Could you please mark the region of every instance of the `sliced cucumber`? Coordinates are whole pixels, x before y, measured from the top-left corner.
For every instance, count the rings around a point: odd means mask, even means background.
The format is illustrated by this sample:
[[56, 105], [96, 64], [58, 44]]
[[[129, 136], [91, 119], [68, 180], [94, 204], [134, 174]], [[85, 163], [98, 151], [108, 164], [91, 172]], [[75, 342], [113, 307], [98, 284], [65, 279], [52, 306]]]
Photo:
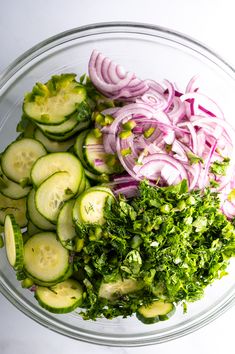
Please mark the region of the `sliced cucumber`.
[[109, 299], [107, 300], [113, 301], [117, 299], [121, 296], [127, 294], [135, 292], [142, 289], [143, 287], [143, 283], [139, 281], [132, 279], [121, 279], [114, 282], [106, 283], [101, 283], [101, 285], [99, 289], [99, 297], [102, 298]]
[[32, 168], [31, 173], [31, 177], [33, 184], [37, 187], [50, 176], [55, 173], [61, 171], [65, 171], [68, 173], [70, 182], [68, 188], [70, 188], [72, 193], [76, 193], [78, 189], [82, 179], [84, 175], [84, 171], [82, 166], [80, 162], [73, 154], [66, 152], [59, 153], [52, 153], [42, 157], [42, 158], [38, 159]]
[[74, 225], [72, 217], [72, 212], [75, 201], [74, 200], [70, 200], [65, 203], [62, 208], [59, 214], [57, 224], [57, 233], [60, 241], [62, 245], [66, 248], [70, 250], [74, 250], [74, 245], [73, 241], [76, 237], [75, 225]]
[[20, 228], [16, 222], [14, 217], [12, 214], [8, 214], [5, 218], [4, 229], [5, 240], [6, 252], [8, 260], [11, 266], [16, 270], [21, 270], [23, 267], [23, 240]]
[[75, 112], [78, 106], [86, 97], [86, 92], [85, 88], [75, 81], [75, 74], [63, 74], [59, 76], [54, 76], [45, 84], [37, 83], [34, 87], [31, 93], [27, 94], [25, 97], [23, 107], [24, 113], [33, 120], [42, 124], [59, 124], [70, 118], [71, 114]]
[[68, 150], [74, 144], [75, 140], [75, 138], [73, 138], [63, 141], [60, 142], [52, 140], [45, 136], [40, 130], [41, 129], [36, 129], [34, 134], [34, 138], [42, 143], [48, 152], [63, 152]]
[[24, 247], [24, 267], [29, 277], [30, 277], [38, 284], [37, 279], [39, 282], [50, 283], [55, 283], [60, 281], [68, 271], [70, 269], [69, 256], [69, 252], [61, 244], [57, 239], [56, 234], [51, 232], [44, 232], [33, 235], [25, 244]]
[[42, 230], [47, 230], [47, 231], [51, 230], [55, 230], [55, 225], [51, 223], [39, 213], [36, 207], [35, 198], [35, 191], [36, 190], [32, 189], [28, 196], [27, 201], [27, 210], [28, 216], [29, 218], [36, 227]]
[[7, 197], [13, 199], [19, 199], [23, 198], [29, 194], [31, 187], [23, 187], [19, 184], [14, 182], [9, 179], [1, 172], [1, 168], [0, 167], [0, 172], [1, 182], [3, 182], [4, 184], [1, 183], [1, 185], [0, 189], [2, 194]]
[[148, 305], [144, 306], [142, 306], [137, 310], [136, 315], [139, 320], [145, 324], [152, 324], [161, 321], [169, 319], [175, 312], [175, 308], [174, 304], [161, 301], [154, 301], [154, 302]]
[[77, 124], [79, 124], [78, 119], [77, 121], [76, 116], [72, 115], [71, 118], [70, 118], [64, 122], [58, 125], [49, 125], [37, 124], [38, 128], [42, 130], [42, 132], [51, 134], [56, 135], [61, 135], [65, 134], [69, 132], [75, 128]]
[[89, 167], [85, 161], [83, 154], [83, 147], [85, 138], [89, 131], [90, 130], [84, 130], [77, 136], [76, 141], [74, 145], [74, 150], [79, 159], [85, 168]]
[[70, 131], [64, 134], [60, 135], [53, 134], [45, 132], [45, 135], [49, 138], [53, 140], [59, 141], [63, 141], [68, 139], [81, 131], [85, 129], [89, 126], [90, 122], [88, 121], [84, 122], [82, 122], [78, 124]]
[[11, 199], [7, 197], [0, 193], [0, 224], [4, 226], [4, 221], [7, 214], [13, 214], [16, 220], [16, 222], [20, 227], [24, 227], [26, 226], [28, 221], [26, 217], [26, 198], [19, 199], [17, 200]]
[[103, 212], [106, 201], [108, 197], [114, 200], [111, 190], [97, 189], [96, 187], [92, 187], [82, 193], [77, 199], [74, 206], [73, 211], [73, 218], [75, 223], [81, 221], [85, 223], [96, 223], [103, 224], [105, 221]]
[[32, 166], [37, 159], [47, 153], [45, 148], [39, 141], [29, 138], [24, 138], [14, 142], [7, 147], [3, 154], [1, 162], [2, 169], [4, 174], [10, 179], [15, 182], [19, 183], [25, 180], [30, 178], [30, 171]]
[[91, 171], [97, 174], [111, 174], [116, 173], [121, 171], [121, 166], [117, 158], [113, 155], [106, 154], [104, 151], [97, 149], [93, 148], [97, 146], [103, 147], [103, 143], [102, 138], [97, 138], [92, 130], [89, 131], [84, 140], [83, 151], [84, 160]]
[[99, 182], [101, 183], [108, 182], [109, 180], [109, 176], [106, 174], [102, 174], [98, 175], [91, 172], [86, 169], [84, 169], [86, 177], [93, 181]]
[[36, 207], [40, 214], [50, 221], [56, 223], [59, 212], [65, 201], [71, 199], [74, 194], [72, 190], [71, 182], [71, 178], [68, 172], [57, 172], [51, 176], [40, 185], [36, 192], [35, 199]]
[[77, 194], [78, 195], [80, 195], [86, 188], [86, 180], [85, 175], [84, 173], [82, 180], [81, 178], [81, 182], [78, 189]]
[[35, 296], [40, 305], [47, 310], [53, 313], [59, 313], [59, 314], [71, 312], [82, 304], [83, 296], [83, 290], [81, 285], [77, 281], [72, 279], [69, 279], [60, 283], [59, 283], [54, 286], [49, 288], [43, 287], [37, 287], [35, 294]]

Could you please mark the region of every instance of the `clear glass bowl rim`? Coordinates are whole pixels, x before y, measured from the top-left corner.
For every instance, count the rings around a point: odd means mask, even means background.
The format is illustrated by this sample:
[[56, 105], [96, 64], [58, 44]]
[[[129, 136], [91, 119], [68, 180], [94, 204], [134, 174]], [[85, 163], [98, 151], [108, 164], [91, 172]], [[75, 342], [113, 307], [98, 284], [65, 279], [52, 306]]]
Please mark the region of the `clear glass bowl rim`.
[[[213, 62], [225, 72], [235, 81], [235, 69], [222, 57], [202, 43], [189, 36], [177, 31], [164, 27], [150, 24], [135, 22], [125, 22], [103, 22], [86, 25], [74, 28], [70, 30], [64, 31], [41, 42], [25, 52], [15, 60], [4, 70], [0, 74], [0, 95], [1, 90], [16, 73], [38, 56], [54, 47], [71, 40], [71, 36], [76, 36], [76, 38], [111, 32], [113, 33], [122, 32], [141, 34], [146, 35], [169, 37], [175, 41], [188, 47], [198, 52]], [[27, 307], [20, 304], [10, 290], [2, 284], [0, 278], [0, 292], [17, 308], [27, 316], [44, 326], [56, 332], [78, 340], [96, 344], [112, 346], [140, 346], [157, 344], [172, 340], [193, 332], [198, 329], [206, 325], [217, 318], [235, 304], [235, 292], [226, 297], [222, 303], [213, 310], [201, 316], [188, 325], [165, 335], [161, 335], [156, 337], [151, 332], [151, 335], [145, 334], [143, 337], [130, 335], [122, 338], [118, 338], [110, 335], [104, 336], [85, 335], [68, 329], [63, 325], [59, 324], [55, 321], [49, 322], [46, 316], [36, 314]]]

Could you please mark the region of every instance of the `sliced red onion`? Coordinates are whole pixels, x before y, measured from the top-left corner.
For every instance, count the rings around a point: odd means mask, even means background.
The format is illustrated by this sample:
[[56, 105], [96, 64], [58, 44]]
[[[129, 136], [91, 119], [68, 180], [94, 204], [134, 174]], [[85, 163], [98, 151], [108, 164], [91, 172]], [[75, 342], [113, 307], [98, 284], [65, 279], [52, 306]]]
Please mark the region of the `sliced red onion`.
[[142, 94], [148, 89], [148, 85], [135, 77], [135, 74], [130, 72], [126, 72], [121, 66], [112, 61], [101, 53], [96, 50], [94, 50], [91, 55], [89, 62], [88, 69], [90, 78], [95, 87], [101, 92], [105, 95], [110, 98], [121, 99], [122, 97], [127, 98], [137, 97], [137, 96]]

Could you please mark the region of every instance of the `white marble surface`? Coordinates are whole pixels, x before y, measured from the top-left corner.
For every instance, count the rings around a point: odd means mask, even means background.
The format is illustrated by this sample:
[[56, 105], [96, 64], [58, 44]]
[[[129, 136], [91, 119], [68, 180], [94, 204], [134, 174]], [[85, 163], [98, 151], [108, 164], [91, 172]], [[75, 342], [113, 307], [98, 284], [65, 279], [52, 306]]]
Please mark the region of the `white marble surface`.
[[[184, 32], [203, 42], [218, 52], [235, 67], [235, 52], [234, 39], [235, 27], [234, 16], [235, 4], [233, 0], [148, 0], [97, 0], [39, 0], [35, 1], [29, 0], [0, 0], [0, 71], [4, 69], [12, 60], [38, 42], [61, 31], [85, 24], [104, 21], [137, 21], [165, 26]], [[36, 323], [18, 311], [0, 294], [0, 354], [44, 354], [107, 353], [122, 353], [137, 354], [143, 352], [143, 348], [108, 348], [75, 341], [52, 332]], [[218, 319], [201, 330], [174, 341], [155, 346], [150, 346], [145, 350], [149, 353], [155, 353], [168, 354], [173, 353], [190, 354], [218, 354], [222, 352], [234, 352], [235, 307]]]

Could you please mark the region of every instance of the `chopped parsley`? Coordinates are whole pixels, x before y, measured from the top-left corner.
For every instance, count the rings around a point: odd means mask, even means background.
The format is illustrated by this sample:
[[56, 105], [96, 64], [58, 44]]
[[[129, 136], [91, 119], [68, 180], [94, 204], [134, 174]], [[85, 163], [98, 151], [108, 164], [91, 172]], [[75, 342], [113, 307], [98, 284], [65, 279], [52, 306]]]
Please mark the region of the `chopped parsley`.
[[[235, 256], [235, 226], [221, 213], [218, 195], [207, 188], [203, 193], [199, 190], [188, 192], [186, 180], [175, 186], [161, 187], [152, 187], [144, 180], [139, 186], [139, 196], [127, 201], [121, 195], [114, 204], [107, 201], [105, 208], [105, 215], [106, 221], [104, 225], [77, 225], [80, 237], [84, 239], [84, 246], [75, 260], [75, 267], [84, 270], [80, 279], [84, 282], [85, 291], [84, 310], [82, 314], [85, 319], [95, 319], [99, 317], [113, 318], [120, 315], [126, 317], [134, 313], [140, 305], [150, 303], [154, 300], [161, 299], [171, 302], [185, 304], [200, 299], [203, 295], [205, 287], [225, 275], [230, 257]], [[100, 285], [104, 282], [114, 282], [121, 277], [133, 279], [143, 285], [135, 292], [123, 295], [117, 294], [116, 299], [109, 301], [98, 296]], [[99, 237], [90, 237], [98, 232], [95, 228], [99, 228]]]
[[230, 162], [230, 159], [226, 157], [226, 158], [223, 159], [223, 161], [217, 161], [217, 160], [212, 163], [210, 167], [210, 172], [211, 172], [217, 175], [221, 176], [225, 176], [226, 174], [226, 172]]

